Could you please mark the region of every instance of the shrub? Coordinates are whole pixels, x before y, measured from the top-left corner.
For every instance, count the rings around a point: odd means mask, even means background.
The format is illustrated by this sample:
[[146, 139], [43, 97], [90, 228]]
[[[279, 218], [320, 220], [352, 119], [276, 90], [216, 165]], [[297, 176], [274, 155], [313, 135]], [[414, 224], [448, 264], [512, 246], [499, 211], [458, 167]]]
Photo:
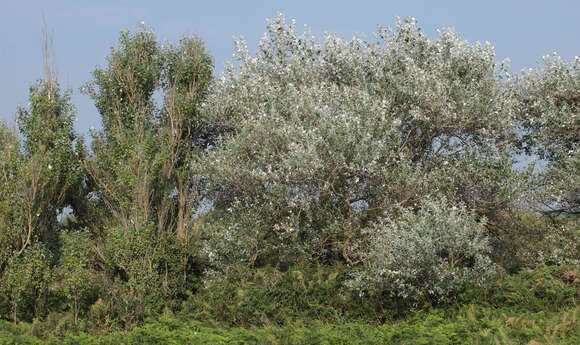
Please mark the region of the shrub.
[[416, 304], [425, 300], [439, 302], [453, 297], [465, 287], [467, 283], [485, 284], [486, 280], [494, 271], [492, 262], [489, 257], [490, 249], [485, 233], [485, 219], [477, 220], [474, 213], [466, 209], [463, 205], [453, 206], [444, 198], [437, 200], [427, 199], [419, 205], [420, 209], [415, 212], [409, 208], [400, 209], [397, 217], [391, 216], [377, 222], [366, 230], [369, 236], [370, 250], [364, 261], [364, 267], [348, 285], [361, 290], [375, 290], [391, 296], [403, 299], [405, 304]]
[[[52, 260], [50, 253], [41, 243], [27, 248], [19, 255], [12, 256], [8, 262], [7, 266], [0, 278], [1, 284], [0, 289], [10, 300], [13, 321], [17, 321], [20, 318], [32, 319], [34, 315], [41, 315], [44, 311], [44, 304], [46, 297], [48, 285], [51, 283], [53, 274], [50, 268]], [[1, 315], [5, 317], [8, 315]]]

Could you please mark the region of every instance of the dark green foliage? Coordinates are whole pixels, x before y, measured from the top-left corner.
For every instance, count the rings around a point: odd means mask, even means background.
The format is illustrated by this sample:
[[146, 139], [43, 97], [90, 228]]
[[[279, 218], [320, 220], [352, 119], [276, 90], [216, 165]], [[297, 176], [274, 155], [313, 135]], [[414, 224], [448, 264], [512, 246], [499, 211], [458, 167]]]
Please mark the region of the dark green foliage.
[[563, 309], [575, 307], [578, 301], [580, 290], [580, 270], [575, 266], [541, 266], [533, 270], [523, 270], [519, 273], [511, 276], [505, 275], [499, 277], [491, 286], [489, 290], [477, 289], [472, 289], [468, 291], [458, 300], [462, 303], [472, 303], [476, 301], [490, 307], [500, 307], [514, 311], [526, 310], [532, 312], [557, 312]]
[[79, 314], [86, 306], [87, 299], [94, 288], [94, 273], [90, 267], [90, 258], [91, 254], [90, 249], [90, 234], [85, 231], [73, 232], [68, 233], [64, 232], [61, 233], [60, 259], [57, 265], [57, 271], [59, 282], [58, 290], [63, 294], [67, 302], [69, 309], [73, 314], [75, 324], [77, 324]]
[[498, 312], [491, 310], [467, 306], [453, 317], [437, 311], [420, 314], [405, 322], [379, 326], [357, 323], [327, 325], [317, 322], [298, 327], [266, 328], [255, 329], [233, 328], [227, 329], [213, 327], [200, 322], [166, 318], [149, 322], [130, 333], [113, 333], [98, 335], [82, 334], [48, 338], [44, 341], [24, 334], [7, 325], [0, 329], [1, 344], [184, 344], [388, 344], [526, 344], [533, 341], [537, 344], [577, 344], [580, 339], [580, 329], [578, 319], [578, 309], [571, 309], [558, 313], [520, 313]]
[[374, 322], [390, 319], [398, 313], [397, 305], [389, 305], [379, 296], [359, 296], [354, 292], [344, 288], [344, 283], [348, 278], [346, 267], [340, 264], [335, 266], [292, 267], [285, 272], [269, 267], [259, 269], [249, 270], [242, 267], [232, 268], [233, 272], [215, 281], [192, 296], [184, 303], [181, 313], [200, 321], [213, 320], [229, 326], [279, 326], [291, 323], [299, 323], [305, 320], [318, 320], [326, 322], [341, 322], [359, 320]]
[[499, 213], [495, 223], [491, 224], [491, 230], [493, 234], [494, 261], [509, 272], [516, 272], [523, 267], [532, 268], [539, 264], [544, 263], [555, 265], [574, 262], [580, 258], [580, 225], [577, 218], [569, 217], [552, 218], [531, 213], [506, 212], [504, 211]]
[[[285, 272], [270, 268], [236, 271], [202, 289], [185, 302], [182, 311], [183, 316], [202, 321], [213, 320], [231, 326], [277, 326], [300, 323], [306, 320], [317, 320], [325, 322], [341, 322], [363, 321], [372, 323], [383, 322], [403, 317], [409, 314], [402, 311], [396, 300], [388, 300], [381, 296], [368, 295], [360, 296], [342, 288], [346, 279], [350, 278], [342, 265], [327, 267], [321, 266], [306, 268], [294, 267]], [[532, 270], [526, 270], [514, 276], [501, 274], [492, 282], [489, 290], [479, 287], [471, 287], [458, 298], [457, 302], [463, 304], [478, 304], [486, 308], [503, 308], [535, 312], [546, 311], [557, 312], [563, 309], [574, 307], [580, 290], [580, 271], [574, 266], [547, 266]]]
[[12, 255], [17, 243], [21, 238], [21, 226], [24, 222], [25, 214], [23, 208], [23, 200], [18, 197], [21, 177], [20, 172], [23, 161], [23, 157], [20, 153], [21, 145], [17, 134], [14, 130], [8, 129], [6, 125], [0, 122], [0, 153], [3, 159], [0, 160], [0, 196], [0, 230], [1, 234], [0, 239], [0, 270], [3, 269]]

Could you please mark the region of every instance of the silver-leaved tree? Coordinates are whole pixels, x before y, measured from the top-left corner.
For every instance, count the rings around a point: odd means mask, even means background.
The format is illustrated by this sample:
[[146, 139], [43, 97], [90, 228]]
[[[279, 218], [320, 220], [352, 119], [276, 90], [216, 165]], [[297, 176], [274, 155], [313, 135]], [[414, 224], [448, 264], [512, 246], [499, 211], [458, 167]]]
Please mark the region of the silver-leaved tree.
[[[436, 285], [433, 290], [444, 296], [473, 274], [492, 271], [491, 257], [499, 259], [512, 250], [506, 242], [505, 232], [512, 233], [513, 215], [530, 211], [525, 191], [534, 182], [533, 170], [514, 169], [514, 155], [521, 146], [521, 104], [505, 62], [497, 62], [491, 44], [469, 44], [451, 30], [440, 30], [433, 40], [422, 34], [413, 17], [399, 20], [395, 29], [380, 28], [370, 41], [357, 38], [347, 41], [330, 33], [318, 41], [306, 31], [297, 34], [295, 22], [288, 24], [282, 14], [270, 21], [256, 55], [250, 55], [244, 40], [236, 41], [236, 62], [214, 86], [203, 110], [206, 117], [222, 131], [221, 139], [194, 169], [207, 183], [216, 210], [208, 215], [204, 251], [217, 271], [239, 262], [251, 265], [273, 264], [282, 267], [300, 262], [328, 263], [337, 260], [377, 272], [376, 262], [389, 262], [391, 266], [404, 261], [416, 262], [419, 258], [378, 258], [387, 254], [386, 242], [398, 250], [388, 255], [422, 255], [423, 249], [433, 254], [433, 261], [420, 263], [436, 265], [427, 270], [410, 269], [415, 275], [406, 282], [419, 282], [426, 279], [445, 280], [451, 290]], [[458, 233], [433, 235], [417, 247], [403, 241], [442, 230]], [[462, 241], [461, 260], [452, 262], [448, 249], [456, 244], [458, 237]], [[469, 211], [448, 214], [441, 209], [455, 206]], [[572, 90], [562, 91], [566, 96], [577, 91], [577, 84], [562, 80]], [[463, 274], [451, 274], [440, 265], [449, 265]], [[444, 245], [437, 241], [443, 235], [455, 240]], [[410, 224], [431, 219], [436, 225]], [[528, 88], [528, 97], [540, 97]], [[399, 213], [408, 224], [400, 226]]]

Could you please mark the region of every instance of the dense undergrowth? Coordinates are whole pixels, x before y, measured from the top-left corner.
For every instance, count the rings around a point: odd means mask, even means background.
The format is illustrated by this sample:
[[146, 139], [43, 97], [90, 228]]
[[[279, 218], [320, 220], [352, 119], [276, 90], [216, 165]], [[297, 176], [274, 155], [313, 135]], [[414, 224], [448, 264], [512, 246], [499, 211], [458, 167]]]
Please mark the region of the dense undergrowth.
[[577, 344], [580, 340], [580, 271], [574, 266], [543, 266], [511, 275], [497, 275], [488, 291], [477, 287], [468, 289], [452, 303], [439, 306], [425, 306], [401, 316], [394, 306], [378, 299], [368, 299], [339, 292], [337, 282], [344, 278], [344, 270], [340, 267], [324, 267], [298, 268], [283, 272], [270, 269], [239, 273], [204, 290], [187, 301], [183, 311], [178, 314], [167, 314], [146, 320], [144, 324], [128, 332], [83, 332], [72, 329], [62, 329], [58, 323], [50, 325], [48, 321], [20, 324], [16, 326], [4, 321], [0, 328], [0, 344], [188, 344], [460, 344]]

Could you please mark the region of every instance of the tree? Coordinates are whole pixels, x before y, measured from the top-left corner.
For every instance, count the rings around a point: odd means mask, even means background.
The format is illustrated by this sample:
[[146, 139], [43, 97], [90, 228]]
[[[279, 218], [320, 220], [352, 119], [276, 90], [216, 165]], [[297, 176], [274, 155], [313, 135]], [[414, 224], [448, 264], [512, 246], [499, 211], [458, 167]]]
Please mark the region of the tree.
[[480, 217], [487, 216], [491, 228], [500, 212], [514, 204], [521, 192], [521, 174], [512, 169], [510, 136], [514, 133], [510, 91], [503, 83], [505, 65], [496, 62], [492, 45], [470, 44], [450, 30], [441, 30], [437, 39], [429, 39], [421, 32], [413, 18], [398, 21], [396, 29], [381, 28], [371, 42], [356, 38], [348, 42], [330, 33], [319, 43], [306, 32], [302, 35], [296, 34], [295, 21], [288, 25], [280, 15], [268, 23], [268, 30], [260, 43], [257, 56], [250, 56], [244, 41], [237, 41], [238, 68], [231, 66], [226, 77], [217, 83], [204, 108], [206, 116], [222, 129], [222, 139], [197, 167], [213, 192], [212, 196], [221, 220], [209, 230], [206, 252], [216, 258], [216, 267], [224, 267], [240, 261], [250, 265], [282, 265], [303, 260], [329, 262], [340, 259], [356, 265], [360, 251], [367, 250], [358, 244], [364, 237], [360, 230], [398, 207], [419, 209], [421, 200], [428, 196], [435, 198], [446, 196], [450, 203], [464, 203]]
[[74, 132], [75, 108], [70, 103], [70, 91], [61, 92], [50, 59], [50, 41], [45, 29], [44, 44], [45, 76], [30, 87], [29, 102], [27, 107], [19, 107], [17, 121], [22, 141], [18, 140], [18, 135], [3, 125], [0, 129], [1, 152], [6, 159], [0, 164], [0, 173], [2, 177], [2, 196], [0, 200], [0, 218], [2, 222], [0, 236], [0, 275], [2, 279], [2, 287], [11, 299], [15, 321], [19, 306], [34, 300], [34, 314], [40, 315], [40, 301], [46, 297], [47, 287], [51, 281], [50, 269], [54, 263], [55, 252], [58, 252], [58, 239], [61, 228], [58, 222], [58, 217], [68, 206], [72, 212], [82, 213], [85, 199], [84, 174], [81, 163], [85, 155], [84, 143]]
[[61, 94], [55, 79], [42, 80], [30, 88], [30, 108], [21, 107], [18, 111], [18, 121], [20, 132], [24, 138], [23, 145], [25, 158], [27, 163], [23, 167], [20, 190], [24, 204], [26, 229], [19, 250], [22, 251], [37, 236], [44, 241], [55, 241], [57, 236], [57, 215], [61, 213], [65, 207], [72, 207], [73, 211], [82, 209], [84, 171], [81, 165], [85, 152], [82, 140], [78, 140], [73, 127], [75, 117], [74, 108], [70, 103], [69, 92]]
[[[102, 118], [103, 130], [93, 133], [93, 156], [85, 162], [96, 197], [93, 201], [95, 214], [102, 214], [101, 221], [93, 223], [93, 232], [99, 233], [99, 249], [100, 259], [111, 273], [127, 283], [131, 295], [138, 299], [155, 295], [179, 294], [189, 284], [188, 273], [191, 269], [196, 237], [193, 215], [201, 200], [199, 185], [188, 169], [194, 159], [208, 144], [208, 132], [198, 115], [199, 104], [204, 100], [211, 78], [213, 62], [200, 39], [194, 36], [183, 38], [179, 44], [160, 48], [152, 31], [143, 26], [135, 32], [123, 31], [117, 47], [113, 47], [106, 67], [94, 70], [94, 80], [86, 85], [85, 91], [93, 98]], [[157, 90], [163, 93], [163, 106], [157, 109], [152, 96]]]

